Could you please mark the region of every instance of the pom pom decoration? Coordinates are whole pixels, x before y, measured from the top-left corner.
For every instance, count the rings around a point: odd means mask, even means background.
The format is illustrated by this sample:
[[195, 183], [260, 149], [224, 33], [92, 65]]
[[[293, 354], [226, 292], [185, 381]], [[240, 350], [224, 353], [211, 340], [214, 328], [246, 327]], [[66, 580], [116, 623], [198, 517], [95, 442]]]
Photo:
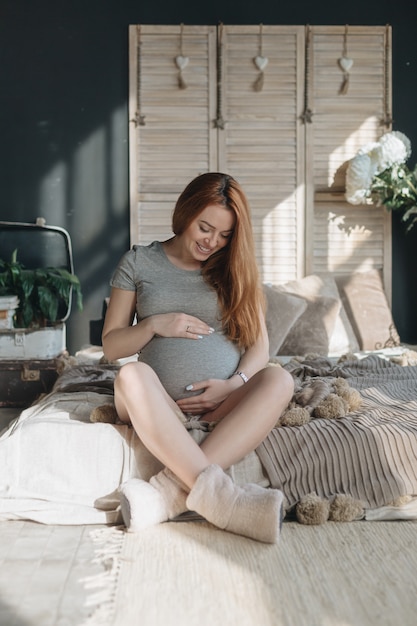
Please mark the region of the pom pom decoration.
[[302, 497], [295, 507], [295, 513], [297, 521], [302, 524], [309, 525], [318, 525], [326, 523], [327, 521], [340, 522], [351, 522], [364, 518], [364, 507], [362, 503], [351, 496], [347, 494], [339, 494], [329, 499], [318, 496], [314, 491]]
[[90, 414], [90, 422], [95, 423], [107, 423], [114, 424], [118, 422], [118, 417], [117, 412], [113, 404], [104, 404], [93, 409]]
[[293, 398], [277, 422], [276, 427], [301, 426], [307, 423], [313, 418], [334, 419], [344, 417], [350, 412], [358, 410], [361, 406], [362, 400], [359, 392], [351, 388], [345, 378], [336, 378], [322, 379], [318, 378], [306, 381], [295, 389]]

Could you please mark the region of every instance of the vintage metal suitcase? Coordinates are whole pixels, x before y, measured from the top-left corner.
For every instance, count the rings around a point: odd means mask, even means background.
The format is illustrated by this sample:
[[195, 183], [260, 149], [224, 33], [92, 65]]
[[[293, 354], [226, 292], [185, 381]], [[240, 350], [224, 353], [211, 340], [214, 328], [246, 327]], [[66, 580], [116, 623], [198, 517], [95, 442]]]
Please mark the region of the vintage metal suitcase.
[[59, 375], [60, 363], [61, 358], [54, 359], [28, 360], [0, 360], [0, 407], [12, 407], [27, 408], [37, 400], [42, 394], [50, 392]]
[[[66, 327], [65, 322], [69, 315], [71, 306], [71, 301], [68, 307], [59, 311], [57, 324], [37, 330], [17, 328], [9, 329], [0, 328], [0, 407], [29, 407], [41, 394], [49, 392], [58, 376], [66, 355]], [[41, 217], [34, 223], [0, 222], [0, 259], [9, 260], [14, 250], [18, 249], [18, 260], [28, 269], [36, 268], [59, 267], [74, 273], [70, 236], [67, 231], [59, 227], [46, 225]]]

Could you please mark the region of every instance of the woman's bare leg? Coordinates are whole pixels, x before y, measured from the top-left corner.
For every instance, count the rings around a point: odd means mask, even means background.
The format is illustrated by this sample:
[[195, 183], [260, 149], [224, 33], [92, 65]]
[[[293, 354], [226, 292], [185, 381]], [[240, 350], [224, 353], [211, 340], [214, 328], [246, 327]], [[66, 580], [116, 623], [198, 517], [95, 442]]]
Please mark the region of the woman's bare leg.
[[130, 420], [136, 432], [150, 452], [155, 456], [175, 474], [191, 489], [200, 473], [210, 464], [218, 464], [224, 469], [240, 460], [259, 445], [274, 426], [278, 418], [292, 397], [293, 389], [292, 377], [283, 368], [269, 367], [257, 373], [248, 383], [231, 394], [210, 417], [216, 420], [221, 420], [199, 448], [177, 417], [178, 407], [165, 391], [153, 370], [144, 364], [133, 363], [123, 366], [115, 382], [115, 403], [120, 418], [125, 421]]
[[178, 417], [178, 407], [166, 392], [155, 373], [149, 366], [141, 363], [129, 363], [122, 367], [115, 381], [115, 406], [121, 420], [131, 422], [133, 427], [147, 449], [187, 485], [190, 489], [197, 477], [208, 465], [207, 459], [204, 453], [185, 428]]
[[275, 425], [278, 419], [292, 398], [294, 387], [293, 378], [286, 370], [276, 367], [267, 367], [256, 374], [242, 387], [232, 394], [211, 414], [211, 418], [219, 421], [215, 428], [201, 444], [201, 448], [211, 463], [215, 463], [226, 469], [243, 458], [257, 447], [265, 438]]

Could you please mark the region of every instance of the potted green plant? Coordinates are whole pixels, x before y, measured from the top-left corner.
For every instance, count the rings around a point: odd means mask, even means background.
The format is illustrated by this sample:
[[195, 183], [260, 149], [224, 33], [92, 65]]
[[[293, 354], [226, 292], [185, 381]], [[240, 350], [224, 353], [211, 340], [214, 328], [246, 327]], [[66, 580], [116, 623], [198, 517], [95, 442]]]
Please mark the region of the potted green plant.
[[82, 310], [82, 298], [80, 282], [76, 275], [63, 268], [52, 267], [28, 269], [17, 260], [17, 251], [15, 249], [9, 262], [0, 258], [0, 296], [17, 296], [19, 302], [14, 317], [14, 328], [38, 329], [53, 325], [65, 318], [74, 294], [78, 309]]

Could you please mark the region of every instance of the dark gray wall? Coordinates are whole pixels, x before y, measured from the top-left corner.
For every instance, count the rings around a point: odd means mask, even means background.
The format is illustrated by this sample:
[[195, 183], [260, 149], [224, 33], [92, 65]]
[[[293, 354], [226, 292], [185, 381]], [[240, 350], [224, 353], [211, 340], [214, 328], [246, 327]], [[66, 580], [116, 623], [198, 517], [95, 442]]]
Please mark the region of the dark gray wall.
[[[75, 270], [82, 283], [85, 305], [82, 314], [74, 310], [68, 323], [68, 348], [73, 352], [89, 341], [89, 320], [100, 317], [103, 298], [108, 294], [108, 280], [114, 266], [129, 244], [128, 167], [128, 25], [138, 23], [163, 24], [258, 24], [391, 24], [393, 28], [393, 100], [394, 128], [407, 134], [415, 147], [417, 143], [416, 103], [417, 99], [415, 25], [410, 0], [369, 2], [358, 0], [342, 3], [327, 0], [322, 2], [274, 3], [269, 0], [246, 3], [236, 0], [213, 0], [207, 4], [187, 0], [157, 0], [144, 2], [122, 0], [0, 0], [0, 219], [32, 222], [41, 214], [49, 223], [67, 228], [72, 238]], [[393, 234], [393, 312], [402, 340], [417, 343], [417, 296], [414, 277], [417, 242], [417, 231], [407, 235], [398, 217], [394, 215]]]

